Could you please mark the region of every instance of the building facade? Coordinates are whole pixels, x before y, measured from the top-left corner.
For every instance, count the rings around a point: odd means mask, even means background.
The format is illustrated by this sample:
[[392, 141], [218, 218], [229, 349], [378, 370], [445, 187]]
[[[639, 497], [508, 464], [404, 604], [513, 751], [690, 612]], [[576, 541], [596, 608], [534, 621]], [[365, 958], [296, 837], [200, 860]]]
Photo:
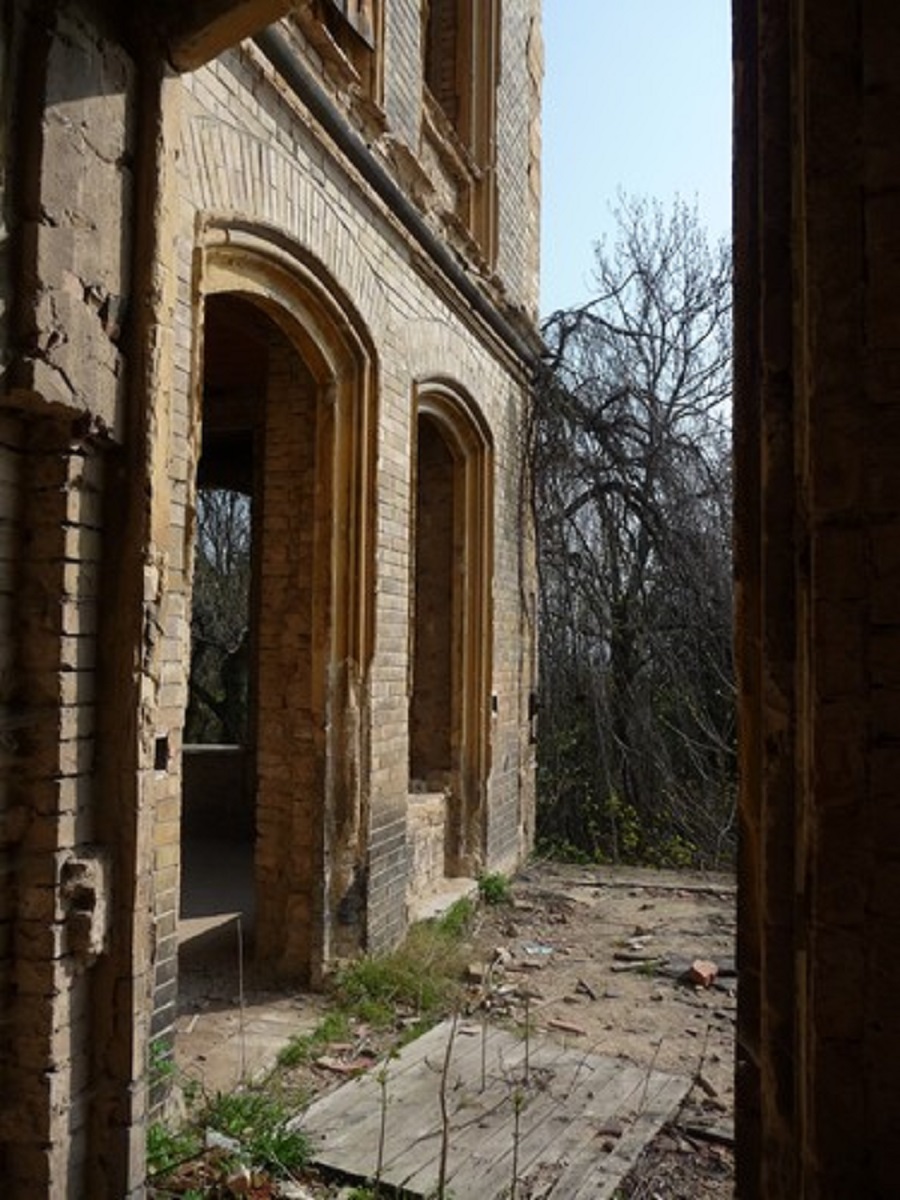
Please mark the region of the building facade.
[[119, 1197], [142, 1194], [149, 1044], [172, 1033], [178, 987], [178, 941], [192, 645], [192, 594], [200, 501], [211, 491], [240, 495], [249, 503], [252, 567], [244, 651], [246, 731], [222, 790], [239, 793], [252, 856], [256, 958], [275, 979], [316, 983], [337, 959], [394, 945], [421, 903], [453, 881], [519, 865], [532, 842], [533, 560], [525, 499], [528, 392], [539, 345], [536, 332], [541, 42], [537, 0], [326, 0], [142, 5], [20, 2], [3, 7], [2, 348], [5, 388], [0, 420], [0, 523], [3, 725], [0, 864], [0, 1171], [4, 1196]]

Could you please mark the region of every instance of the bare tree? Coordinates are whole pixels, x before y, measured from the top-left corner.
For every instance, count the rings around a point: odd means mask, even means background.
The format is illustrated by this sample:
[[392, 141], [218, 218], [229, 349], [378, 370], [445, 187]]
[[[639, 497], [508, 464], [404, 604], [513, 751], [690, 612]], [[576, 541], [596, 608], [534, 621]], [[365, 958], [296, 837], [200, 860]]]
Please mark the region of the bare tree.
[[231, 489], [208, 488], [198, 491], [196, 545], [192, 613], [192, 645], [188, 711], [186, 725], [186, 741], [198, 743], [222, 742], [241, 745], [247, 737], [248, 640], [251, 567], [251, 498]]
[[731, 646], [730, 528], [730, 259], [726, 245], [711, 249], [694, 211], [678, 202], [668, 214], [656, 203], [624, 198], [617, 212], [618, 234], [611, 252], [602, 243], [596, 250], [597, 297], [585, 305], [555, 313], [543, 326], [549, 354], [538, 390], [533, 458], [541, 592], [542, 717], [539, 742], [540, 832], [548, 841], [594, 855], [680, 861], [721, 861], [730, 851], [734, 785], [734, 739]]

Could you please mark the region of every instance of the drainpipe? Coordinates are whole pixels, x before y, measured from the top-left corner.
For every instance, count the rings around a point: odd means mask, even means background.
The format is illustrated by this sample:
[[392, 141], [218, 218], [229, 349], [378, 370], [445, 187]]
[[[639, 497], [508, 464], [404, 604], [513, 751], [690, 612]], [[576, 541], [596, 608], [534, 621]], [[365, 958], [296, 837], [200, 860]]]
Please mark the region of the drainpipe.
[[530, 345], [475, 284], [456, 259], [424, 220], [419, 212], [374, 155], [366, 143], [352, 128], [310, 71], [306, 67], [282, 32], [273, 26], [256, 35], [254, 40], [259, 49], [294, 93], [311, 113], [363, 177], [473, 309], [509, 349], [534, 372], [538, 366], [540, 344], [535, 334], [535, 345]]

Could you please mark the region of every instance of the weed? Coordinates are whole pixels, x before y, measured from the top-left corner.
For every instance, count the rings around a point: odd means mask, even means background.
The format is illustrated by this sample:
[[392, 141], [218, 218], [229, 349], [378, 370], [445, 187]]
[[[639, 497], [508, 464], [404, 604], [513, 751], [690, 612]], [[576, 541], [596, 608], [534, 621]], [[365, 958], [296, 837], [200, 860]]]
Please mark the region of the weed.
[[458, 1014], [454, 1013], [445, 1051], [439, 1089], [439, 1100], [441, 1115], [441, 1145], [439, 1161], [439, 1172], [436, 1191], [437, 1200], [446, 1200], [446, 1182], [450, 1127], [450, 1115], [447, 1100], [449, 1071], [452, 1052], [457, 1029]]
[[309, 1155], [308, 1143], [304, 1134], [298, 1130], [287, 1129], [287, 1123], [292, 1114], [277, 1097], [262, 1092], [249, 1090], [218, 1094], [199, 1118], [200, 1123], [238, 1142], [254, 1166], [266, 1169], [276, 1175], [301, 1167], [307, 1162]]
[[345, 1041], [349, 1036], [350, 1024], [348, 1015], [340, 1010], [327, 1013], [311, 1033], [296, 1036], [279, 1052], [277, 1061], [280, 1067], [290, 1068], [313, 1061], [330, 1043]]
[[150, 1042], [149, 1049], [149, 1076], [151, 1087], [171, 1079], [175, 1072], [175, 1066], [172, 1055], [172, 1046], [170, 1040], [165, 1037], [157, 1037]]
[[455, 904], [441, 921], [424, 923], [414, 926], [402, 946], [392, 953], [365, 957], [347, 966], [337, 977], [335, 985], [338, 1002], [342, 1008], [377, 1026], [386, 1027], [395, 1021], [397, 1006], [407, 1007], [423, 1017], [433, 1017], [452, 1008], [459, 992], [461, 977], [466, 964], [460, 935], [468, 928], [474, 909], [469, 901]]
[[510, 903], [511, 895], [511, 883], [507, 876], [501, 873], [487, 873], [480, 876], [478, 880], [479, 895], [483, 903], [493, 906]]
[[655, 978], [659, 973], [661, 962], [660, 958], [655, 958], [639, 963], [634, 969], [634, 974], [650, 978]]
[[159, 1122], [149, 1125], [147, 1136], [147, 1161], [148, 1173], [152, 1176], [165, 1174], [181, 1163], [198, 1153], [201, 1146], [200, 1134], [194, 1129], [171, 1130]]
[[375, 1187], [379, 1190], [381, 1183], [384, 1158], [387, 1121], [388, 1093], [387, 1089], [388, 1081], [388, 1061], [386, 1058], [376, 1076], [380, 1091], [380, 1120], [378, 1149], [375, 1176]]
[[[475, 914], [475, 905], [469, 897], [462, 897], [451, 905], [449, 909], [435, 923], [437, 928], [440, 933], [452, 939], [462, 938], [470, 930]], [[423, 927], [427, 929], [430, 926], [426, 922]]]
[[425, 1017], [416, 1020], [406, 1026], [398, 1035], [394, 1044], [394, 1052], [397, 1052], [407, 1045], [416, 1040], [429, 1030], [432, 1026], [433, 1022], [429, 1017]]

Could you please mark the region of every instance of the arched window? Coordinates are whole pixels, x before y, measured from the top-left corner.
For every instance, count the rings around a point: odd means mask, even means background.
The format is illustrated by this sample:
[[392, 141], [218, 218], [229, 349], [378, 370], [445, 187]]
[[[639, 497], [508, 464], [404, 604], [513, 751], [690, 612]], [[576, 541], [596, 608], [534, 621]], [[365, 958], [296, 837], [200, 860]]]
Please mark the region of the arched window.
[[489, 435], [474, 407], [443, 384], [428, 384], [417, 396], [413, 504], [409, 741], [410, 795], [445, 796], [444, 845], [436, 866], [444, 877], [476, 875], [481, 867], [484, 845], [486, 784], [489, 765], [491, 633], [490, 596], [492, 532], [492, 457]]

